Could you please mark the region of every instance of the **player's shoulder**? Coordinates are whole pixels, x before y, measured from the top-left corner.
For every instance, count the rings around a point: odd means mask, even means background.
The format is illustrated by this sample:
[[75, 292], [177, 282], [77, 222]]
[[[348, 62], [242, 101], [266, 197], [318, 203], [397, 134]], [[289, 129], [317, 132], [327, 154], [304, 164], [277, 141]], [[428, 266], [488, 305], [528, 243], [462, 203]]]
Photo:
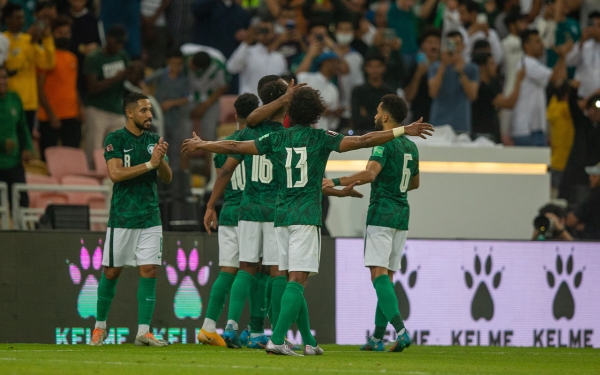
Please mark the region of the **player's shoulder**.
[[236, 140], [241, 131], [239, 130], [235, 130], [233, 133], [223, 139], [227, 140]]
[[398, 138], [400, 147], [405, 151], [403, 152], [409, 152], [414, 154], [418, 154], [418, 148], [416, 143], [409, 138], [405, 136]]
[[111, 132], [106, 136], [107, 141], [109, 139], [118, 140], [122, 139], [127, 136], [127, 132], [125, 127], [122, 128]]
[[144, 131], [144, 133], [145, 137], [153, 140], [157, 142], [158, 142], [161, 136], [157, 133], [149, 131]]

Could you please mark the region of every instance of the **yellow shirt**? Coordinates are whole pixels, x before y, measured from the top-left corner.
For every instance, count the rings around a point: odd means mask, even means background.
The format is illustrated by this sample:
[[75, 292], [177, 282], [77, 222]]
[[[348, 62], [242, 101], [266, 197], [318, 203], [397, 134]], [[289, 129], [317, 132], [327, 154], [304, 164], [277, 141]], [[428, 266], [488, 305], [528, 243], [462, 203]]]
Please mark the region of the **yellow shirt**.
[[44, 37], [41, 44], [31, 42], [31, 35], [24, 33], [13, 34], [7, 31], [3, 34], [10, 40], [8, 57], [4, 66], [11, 72], [17, 73], [9, 77], [8, 84], [8, 90], [16, 92], [22, 100], [24, 111], [34, 111], [38, 109], [38, 98], [37, 73], [36, 68], [47, 70], [52, 69], [55, 65], [55, 47], [53, 39], [51, 36]]
[[568, 103], [568, 101], [559, 101], [555, 95], [551, 99], [547, 109], [547, 117], [549, 126], [551, 153], [551, 160], [550, 165], [553, 170], [560, 171], [564, 171], [572, 147], [574, 135], [574, 126]]

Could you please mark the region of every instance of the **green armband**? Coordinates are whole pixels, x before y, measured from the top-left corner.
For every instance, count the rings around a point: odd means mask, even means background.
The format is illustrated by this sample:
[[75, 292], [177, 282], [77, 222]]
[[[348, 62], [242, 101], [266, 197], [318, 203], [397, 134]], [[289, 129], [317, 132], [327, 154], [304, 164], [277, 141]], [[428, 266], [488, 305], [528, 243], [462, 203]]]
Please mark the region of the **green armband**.
[[332, 181], [334, 184], [334, 186], [340, 186], [340, 179], [338, 178], [333, 178]]

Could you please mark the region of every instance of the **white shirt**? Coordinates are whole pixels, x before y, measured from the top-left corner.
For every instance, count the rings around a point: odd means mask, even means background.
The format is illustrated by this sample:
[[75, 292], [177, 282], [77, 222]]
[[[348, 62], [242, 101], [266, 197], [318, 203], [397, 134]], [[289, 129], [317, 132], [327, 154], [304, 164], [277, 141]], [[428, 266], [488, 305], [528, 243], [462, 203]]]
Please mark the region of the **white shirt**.
[[576, 66], [575, 79], [581, 82], [578, 92], [579, 97], [587, 98], [600, 88], [600, 42], [593, 39], [589, 39], [582, 44], [578, 42], [573, 47], [566, 57], [567, 66]]
[[502, 45], [504, 58], [503, 71], [505, 79], [503, 90], [504, 95], [510, 95], [515, 86], [517, 71], [517, 63], [523, 58], [523, 51], [521, 45], [521, 41], [519, 37], [515, 35], [510, 34], [502, 40]]
[[503, 60], [503, 52], [502, 47], [498, 33], [493, 29], [489, 29], [487, 35], [482, 31], [478, 31], [473, 34], [469, 36], [467, 31], [463, 26], [459, 30], [463, 36], [463, 39], [466, 47], [464, 53], [468, 56], [464, 58], [471, 62], [471, 54], [473, 50], [475, 43], [479, 40], [486, 40], [489, 42], [492, 56], [497, 65], [501, 65]]
[[[319, 91], [327, 109], [331, 111], [335, 111], [340, 107], [339, 94], [338, 88], [320, 72], [311, 73], [307, 72], [302, 72], [297, 74], [298, 83], [305, 83], [314, 89]], [[333, 130], [337, 128], [339, 119], [334, 116], [326, 116], [324, 114], [316, 125], [317, 128], [328, 130]]]
[[251, 46], [243, 41], [233, 53], [227, 63], [227, 69], [229, 73], [234, 74], [240, 73], [240, 81], [239, 94], [250, 93], [258, 95], [257, 85], [260, 79], [267, 75], [279, 75], [283, 73], [287, 70], [287, 62], [284, 56], [280, 53], [276, 51], [269, 52], [267, 47], [259, 43]]
[[4, 64], [8, 57], [8, 55], [10, 43], [9, 39], [2, 33], [0, 33], [0, 67]]
[[552, 74], [552, 70], [533, 57], [525, 55], [526, 56], [517, 63], [517, 70], [521, 70], [524, 62], [525, 66], [525, 77], [521, 84], [518, 99], [512, 113], [512, 127], [511, 136], [516, 137], [527, 136], [536, 131], [547, 132], [546, 107], [546, 88], [550, 79]]
[[338, 82], [339, 86], [340, 104], [344, 111], [342, 115], [343, 118], [351, 118], [351, 100], [352, 90], [356, 87], [364, 83], [364, 78], [362, 70], [364, 60], [361, 54], [356, 51], [352, 50], [351, 51], [343, 56], [343, 57], [349, 68], [349, 73], [340, 76]]

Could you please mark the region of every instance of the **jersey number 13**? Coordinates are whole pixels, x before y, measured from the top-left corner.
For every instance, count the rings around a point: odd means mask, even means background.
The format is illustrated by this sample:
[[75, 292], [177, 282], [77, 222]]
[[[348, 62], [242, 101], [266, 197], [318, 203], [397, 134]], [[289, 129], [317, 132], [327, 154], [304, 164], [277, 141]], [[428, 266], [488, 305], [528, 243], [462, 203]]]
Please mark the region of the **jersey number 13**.
[[[308, 180], [307, 165], [307, 151], [306, 147], [299, 147], [295, 148], [286, 148], [287, 153], [286, 164], [285, 164], [287, 179], [287, 188], [298, 188], [303, 187], [307, 184]], [[294, 183], [292, 173], [292, 160], [294, 153], [298, 154], [300, 155], [300, 159], [294, 168], [300, 169], [300, 180]]]

